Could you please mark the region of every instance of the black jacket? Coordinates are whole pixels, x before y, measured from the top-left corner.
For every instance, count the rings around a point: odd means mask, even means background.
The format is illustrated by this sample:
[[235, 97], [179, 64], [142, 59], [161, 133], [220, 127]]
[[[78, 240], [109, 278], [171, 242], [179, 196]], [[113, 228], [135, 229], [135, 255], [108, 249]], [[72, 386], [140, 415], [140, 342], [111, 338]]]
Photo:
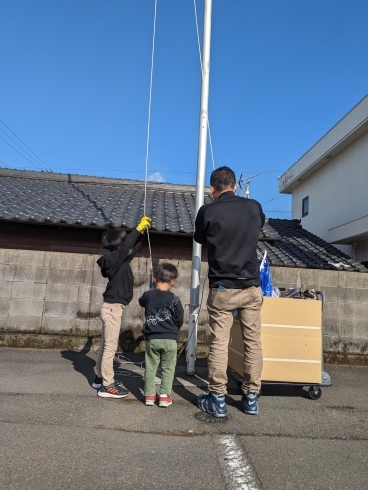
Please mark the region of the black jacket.
[[259, 271], [256, 249], [260, 231], [264, 224], [265, 216], [260, 205], [257, 201], [237, 196], [231, 190], [222, 194], [217, 201], [202, 206], [198, 212], [195, 224], [194, 240], [201, 244], [207, 243], [209, 268], [208, 275], [210, 289], [221, 285], [226, 288], [245, 289], [252, 286], [260, 286]]
[[129, 304], [133, 297], [133, 292], [134, 280], [132, 271], [130, 266], [130, 262], [142, 244], [143, 236], [138, 230], [133, 230], [125, 239], [122, 244], [118, 249], [103, 256], [98, 259], [96, 263], [100, 266], [102, 276], [109, 279], [106, 289], [103, 295], [104, 302], [111, 303], [120, 303], [125, 305]]
[[178, 331], [183, 323], [183, 308], [180, 300], [176, 295], [169, 291], [162, 291], [155, 288], [144, 293], [139, 299], [139, 305], [145, 308], [145, 340], [158, 339], [178, 339]]

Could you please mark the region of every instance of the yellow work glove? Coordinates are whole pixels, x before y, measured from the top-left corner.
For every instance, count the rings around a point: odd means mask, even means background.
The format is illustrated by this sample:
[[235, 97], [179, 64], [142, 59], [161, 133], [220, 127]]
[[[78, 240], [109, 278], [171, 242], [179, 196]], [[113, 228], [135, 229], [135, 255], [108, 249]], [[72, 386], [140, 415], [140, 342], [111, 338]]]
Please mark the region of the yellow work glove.
[[151, 225], [151, 218], [147, 216], [144, 216], [140, 221], [136, 228], [136, 229], [142, 233]]

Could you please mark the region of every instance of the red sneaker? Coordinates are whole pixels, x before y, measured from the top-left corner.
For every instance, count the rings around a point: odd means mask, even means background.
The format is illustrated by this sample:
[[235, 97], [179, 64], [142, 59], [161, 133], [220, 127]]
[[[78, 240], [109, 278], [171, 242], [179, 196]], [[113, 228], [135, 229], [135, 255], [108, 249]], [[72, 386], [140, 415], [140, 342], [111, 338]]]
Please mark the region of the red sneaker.
[[145, 405], [149, 406], [153, 406], [157, 398], [157, 394], [152, 394], [154, 395], [145, 396]]
[[167, 407], [171, 405], [173, 401], [171, 397], [172, 396], [166, 395], [161, 395], [160, 393], [159, 400], [159, 407]]

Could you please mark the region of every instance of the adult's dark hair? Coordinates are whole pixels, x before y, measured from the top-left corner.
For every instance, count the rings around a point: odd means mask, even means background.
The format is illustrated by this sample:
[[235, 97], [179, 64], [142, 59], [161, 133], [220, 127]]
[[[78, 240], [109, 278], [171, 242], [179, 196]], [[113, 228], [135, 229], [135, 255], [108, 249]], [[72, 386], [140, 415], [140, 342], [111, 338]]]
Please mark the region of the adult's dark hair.
[[215, 188], [219, 192], [220, 192], [227, 188], [232, 188], [236, 185], [236, 181], [235, 174], [232, 169], [226, 166], [222, 166], [214, 170], [211, 174], [210, 181], [210, 185]]
[[165, 263], [160, 263], [156, 268], [154, 274], [158, 282], [168, 283], [172, 280], [174, 280], [178, 277], [178, 273], [177, 269], [173, 264], [167, 263], [163, 262]]
[[123, 230], [118, 228], [109, 228], [103, 233], [102, 238], [102, 243], [106, 249], [107, 249], [111, 251], [116, 250], [123, 242], [127, 235], [126, 231]]

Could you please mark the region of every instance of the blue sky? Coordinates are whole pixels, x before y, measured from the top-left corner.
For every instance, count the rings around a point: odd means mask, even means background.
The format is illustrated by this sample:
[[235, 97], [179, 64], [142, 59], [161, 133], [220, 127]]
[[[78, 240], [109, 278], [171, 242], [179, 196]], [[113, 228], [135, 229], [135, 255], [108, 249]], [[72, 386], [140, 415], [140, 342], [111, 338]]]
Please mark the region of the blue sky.
[[[0, 89], [0, 165], [23, 169], [50, 168], [54, 171], [142, 180], [145, 176], [145, 164], [154, 0], [14, 0], [3, 3], [0, 21], [1, 66]], [[278, 195], [277, 178], [299, 158], [367, 93], [368, 1], [362, 0], [213, 0], [209, 114], [215, 166], [230, 165], [239, 177], [262, 173], [251, 184], [251, 197], [261, 201], [268, 217], [290, 218], [291, 201], [289, 196]], [[193, 0], [158, 0], [149, 153], [149, 176], [155, 180], [183, 184], [194, 184], [196, 172], [200, 89], [200, 70]], [[196, 0], [200, 32], [202, 34], [204, 0]], [[207, 183], [212, 167], [212, 161], [208, 150]], [[17, 136], [28, 146], [27, 155], [14, 142], [24, 147]]]

